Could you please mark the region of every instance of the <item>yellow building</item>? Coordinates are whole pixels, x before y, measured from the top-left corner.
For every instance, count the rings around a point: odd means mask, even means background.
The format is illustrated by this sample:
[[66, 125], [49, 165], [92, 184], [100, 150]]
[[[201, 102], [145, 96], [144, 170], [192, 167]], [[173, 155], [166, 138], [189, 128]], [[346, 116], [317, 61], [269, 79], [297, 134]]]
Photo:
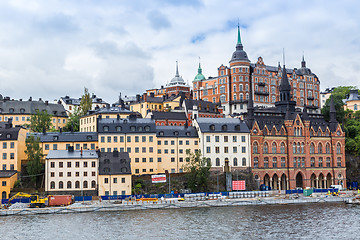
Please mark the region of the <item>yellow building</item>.
[[73, 147], [76, 150], [96, 150], [98, 146], [98, 134], [94, 132], [49, 132], [45, 133], [29, 133], [28, 136], [32, 135], [39, 138], [40, 143], [40, 147], [41, 147], [44, 155], [44, 159], [45, 159], [50, 150], [68, 150], [69, 146]]
[[0, 170], [0, 176], [1, 186], [0, 184], [1, 199], [8, 199], [10, 194], [11, 189], [13, 188], [15, 183], [17, 179], [17, 171], [13, 170]]
[[114, 119], [121, 118], [125, 118], [131, 115], [134, 115], [135, 113], [124, 108], [120, 107], [110, 107], [108, 108], [100, 108], [95, 110], [91, 110], [85, 115], [80, 118], [80, 132], [97, 132], [97, 118], [102, 117], [100, 118]]
[[98, 138], [100, 151], [105, 152], [119, 151], [120, 152], [128, 152], [131, 160], [131, 164], [132, 174], [150, 174], [163, 173], [167, 170], [175, 173], [183, 171], [183, 165], [186, 160], [186, 150], [188, 149], [192, 152], [198, 149], [198, 142], [196, 130], [192, 127], [178, 126], [156, 126], [154, 120], [150, 119], [126, 119], [112, 120], [103, 118], [99, 120]]
[[120, 153], [116, 151], [114, 152], [103, 152], [99, 154], [99, 169], [98, 182], [99, 190], [98, 192], [99, 196], [110, 195], [131, 195], [132, 183], [130, 161], [129, 154], [125, 152]]
[[31, 116], [35, 114], [37, 110], [41, 112], [42, 111], [47, 111], [47, 113], [51, 115], [52, 121], [52, 125], [53, 129], [63, 128], [66, 124], [68, 117], [64, 108], [61, 104], [55, 104], [39, 99], [39, 101], [34, 101], [30, 98], [28, 101], [16, 100], [12, 100], [8, 97], [2, 98], [0, 94], [0, 122], [6, 122], [11, 118], [13, 125], [26, 125], [30, 124]]
[[356, 90], [350, 90], [350, 91], [349, 95], [345, 101], [344, 108], [344, 110], [349, 110], [356, 111], [360, 110], [360, 101], [359, 90], [355, 89]]
[[27, 130], [21, 127], [13, 127], [11, 123], [0, 123], [0, 150], [1, 170], [10, 170], [21, 171], [21, 163], [26, 159], [25, 150], [25, 143]]

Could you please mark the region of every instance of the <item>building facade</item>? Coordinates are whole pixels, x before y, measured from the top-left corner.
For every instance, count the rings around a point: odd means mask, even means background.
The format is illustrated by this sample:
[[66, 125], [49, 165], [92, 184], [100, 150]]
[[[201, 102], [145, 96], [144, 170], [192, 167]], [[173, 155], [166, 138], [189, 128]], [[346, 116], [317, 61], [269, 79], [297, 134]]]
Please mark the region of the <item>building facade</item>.
[[[74, 113], [75, 109], [80, 107], [81, 98], [72, 98], [68, 96], [64, 96], [66, 97], [60, 97], [60, 99], [54, 103], [59, 103], [63, 105], [64, 108], [69, 116]], [[94, 93], [91, 95], [91, 99], [92, 103], [91, 109], [94, 110], [101, 108], [104, 108], [109, 105], [108, 103], [102, 100], [102, 98], [97, 97]]]
[[[309, 111], [318, 111], [320, 104], [320, 98], [319, 94], [320, 88], [320, 82], [318, 78], [307, 66], [303, 56], [300, 69], [286, 69], [286, 71], [282, 71], [280, 65], [278, 67], [266, 65], [262, 57], [259, 57], [256, 63], [251, 63], [246, 52], [244, 51], [240, 35], [240, 31], [238, 27], [238, 40], [236, 45], [236, 49], [231, 58], [229, 67], [222, 65], [218, 68], [218, 76], [213, 78], [206, 79], [196, 76], [193, 82], [193, 99], [202, 99], [208, 101], [217, 102], [221, 102], [225, 114], [237, 114], [246, 112], [250, 91], [250, 84], [253, 90], [253, 100], [255, 106], [271, 107], [279, 100], [280, 94], [279, 87], [281, 79], [281, 75], [286, 72], [292, 87], [292, 94], [297, 107], [302, 108], [306, 105]], [[251, 74], [250, 67], [254, 68]]]
[[346, 99], [344, 101], [344, 110], [351, 110], [355, 112], [360, 110], [360, 99], [359, 90], [357, 89], [353, 89], [355, 90], [350, 90], [350, 92]]
[[230, 171], [234, 171], [242, 169], [250, 168], [250, 134], [249, 129], [246, 123], [238, 118], [221, 118], [217, 119], [205, 118], [196, 118], [193, 123], [198, 132], [201, 152], [203, 156], [211, 160], [211, 170], [225, 171], [228, 167]]
[[[303, 111], [296, 110], [296, 102], [292, 100], [291, 89], [292, 88], [286, 74], [284, 74], [280, 84], [280, 99], [275, 103], [275, 107], [267, 108], [254, 108], [251, 97], [249, 100], [247, 119], [251, 134], [252, 160], [252, 171], [259, 184], [264, 184], [274, 189], [281, 190], [310, 187], [323, 188], [327, 188], [334, 184], [339, 184], [346, 188], [345, 147], [345, 133], [336, 119], [336, 113], [333, 101], [331, 101], [330, 114], [330, 122], [326, 122], [321, 114], [315, 113], [308, 113], [305, 105]], [[287, 71], [284, 66], [283, 71]]]

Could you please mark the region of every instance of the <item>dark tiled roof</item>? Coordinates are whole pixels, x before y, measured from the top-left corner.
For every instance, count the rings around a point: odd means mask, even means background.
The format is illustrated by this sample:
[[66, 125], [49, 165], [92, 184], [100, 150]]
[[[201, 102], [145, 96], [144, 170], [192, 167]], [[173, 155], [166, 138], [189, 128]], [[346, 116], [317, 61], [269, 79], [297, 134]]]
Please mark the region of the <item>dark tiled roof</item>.
[[31, 135], [35, 136], [40, 138], [40, 142], [78, 142], [93, 141], [97, 142], [98, 140], [98, 136], [96, 132], [48, 132], [46, 133], [29, 133], [28, 132], [27, 137]]
[[197, 138], [198, 136], [196, 129], [194, 127], [176, 126], [156, 126], [156, 136], [159, 137], [182, 137], [193, 138]]
[[4, 101], [0, 101], [0, 113], [5, 114], [35, 114], [37, 110], [42, 111], [46, 110], [50, 115], [57, 116], [62, 116], [66, 117], [67, 115], [65, 110], [62, 104], [58, 104], [48, 103], [42, 101], [25, 101], [11, 100], [8, 100]]
[[96, 110], [89, 110], [86, 116], [90, 115], [101, 114], [130, 114], [135, 113], [125, 108], [117, 107], [108, 107], [110, 108], [104, 107], [104, 108], [100, 108]]
[[0, 178], [7, 178], [12, 176], [18, 172], [14, 170], [0, 170]]
[[151, 119], [142, 118], [130, 119], [117, 119], [103, 118], [99, 119], [98, 117], [98, 133], [155, 133], [156, 131], [155, 121]]
[[97, 159], [98, 157], [98, 156], [95, 150], [83, 150], [81, 155], [81, 150], [74, 150], [73, 152], [66, 150], [50, 150], [46, 157], [48, 159], [78, 159], [82, 158], [87, 159]]
[[127, 174], [131, 174], [131, 170], [129, 154], [126, 152], [101, 152], [99, 158], [99, 175], [116, 175]]
[[202, 132], [219, 132], [223, 133], [227, 132], [232, 133], [249, 133], [249, 129], [246, 123], [238, 118], [197, 118], [196, 120], [200, 128], [201, 133]]
[[155, 120], [187, 120], [187, 116], [186, 116], [185, 112], [163, 112], [153, 111], [152, 114], [152, 118]]
[[18, 135], [21, 128], [22, 127], [16, 127], [6, 128], [5, 126], [1, 126], [0, 124], [0, 141], [16, 140], [18, 139]]
[[197, 106], [199, 112], [204, 113], [219, 113], [216, 108], [217, 104], [212, 103], [212, 102], [200, 100], [186, 99], [185, 100], [185, 105], [187, 110], [193, 110], [193, 107], [194, 105]]

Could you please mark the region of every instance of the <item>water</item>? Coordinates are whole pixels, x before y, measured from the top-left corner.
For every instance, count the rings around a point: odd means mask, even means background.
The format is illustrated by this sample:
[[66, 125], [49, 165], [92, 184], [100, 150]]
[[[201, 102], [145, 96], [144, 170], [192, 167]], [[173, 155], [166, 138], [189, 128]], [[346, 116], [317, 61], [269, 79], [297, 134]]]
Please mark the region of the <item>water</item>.
[[236, 239], [360, 239], [360, 206], [352, 206], [341, 203], [317, 203], [316, 204], [286, 205], [248, 206], [207, 208], [155, 210], [114, 212], [103, 212], [76, 214], [42, 215], [30, 216], [16, 216], [0, 217], [0, 239], [24, 239], [28, 240], [37, 239], [94, 239], [98, 240], [111, 239]]

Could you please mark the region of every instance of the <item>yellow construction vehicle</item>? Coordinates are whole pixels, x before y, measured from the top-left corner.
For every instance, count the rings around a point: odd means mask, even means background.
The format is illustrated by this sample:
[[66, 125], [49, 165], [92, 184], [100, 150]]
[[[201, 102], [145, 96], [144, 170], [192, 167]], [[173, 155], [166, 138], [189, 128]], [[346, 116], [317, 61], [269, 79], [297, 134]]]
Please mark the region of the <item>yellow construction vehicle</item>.
[[42, 198], [35, 194], [33, 195], [21, 192], [18, 192], [18, 193], [14, 195], [9, 199], [7, 204], [6, 207], [7, 208], [11, 205], [11, 201], [19, 197], [25, 197], [30, 198], [30, 208], [42, 208], [46, 206], [47, 206], [48, 202], [48, 197]]

